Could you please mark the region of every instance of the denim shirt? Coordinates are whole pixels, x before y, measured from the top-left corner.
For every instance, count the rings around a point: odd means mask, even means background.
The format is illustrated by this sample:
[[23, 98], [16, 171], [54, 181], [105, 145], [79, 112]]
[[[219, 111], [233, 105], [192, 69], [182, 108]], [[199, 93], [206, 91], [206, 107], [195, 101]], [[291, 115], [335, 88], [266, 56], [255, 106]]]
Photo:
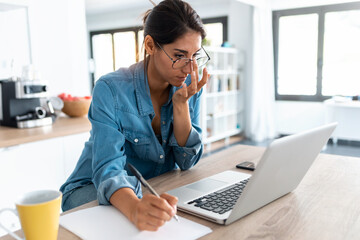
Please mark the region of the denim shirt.
[[[172, 96], [178, 88], [173, 86], [171, 87], [168, 100], [161, 108], [160, 122], [161, 126], [161, 140], [156, 136], [151, 124], [155, 114], [151, 100], [149, 87], [144, 69], [144, 63], [140, 62], [128, 68], [123, 68], [102, 77], [97, 81], [93, 91], [93, 97], [88, 116], [92, 126], [91, 135], [85, 146], [76, 166], [73, 172], [60, 189], [65, 194], [76, 188], [93, 183], [96, 187], [99, 204], [108, 205], [111, 195], [117, 190], [124, 187], [131, 188], [140, 199], [142, 196], [140, 183], [132, 174], [126, 166], [128, 162], [134, 165], [146, 179], [154, 177], [177, 168], [187, 170], [198, 162], [203, 152], [203, 145], [201, 139], [201, 129], [199, 125], [200, 111], [200, 96], [202, 91], [192, 96], [188, 101], [192, 127], [186, 143], [184, 147], [179, 146], [173, 133], [173, 113]], [[189, 85], [191, 81], [190, 74], [185, 82]]]

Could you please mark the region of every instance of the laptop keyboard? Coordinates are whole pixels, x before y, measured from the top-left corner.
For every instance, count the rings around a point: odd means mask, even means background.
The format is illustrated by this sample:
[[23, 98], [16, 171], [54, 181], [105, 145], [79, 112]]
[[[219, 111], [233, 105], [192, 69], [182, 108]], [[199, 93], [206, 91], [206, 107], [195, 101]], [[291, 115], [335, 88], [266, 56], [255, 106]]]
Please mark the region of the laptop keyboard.
[[193, 204], [195, 203], [194, 207], [199, 207], [205, 210], [212, 211], [212, 212], [222, 214], [231, 210], [232, 210], [237, 200], [241, 194], [244, 188], [249, 180], [249, 178], [239, 182], [212, 193], [191, 201], [186, 204]]

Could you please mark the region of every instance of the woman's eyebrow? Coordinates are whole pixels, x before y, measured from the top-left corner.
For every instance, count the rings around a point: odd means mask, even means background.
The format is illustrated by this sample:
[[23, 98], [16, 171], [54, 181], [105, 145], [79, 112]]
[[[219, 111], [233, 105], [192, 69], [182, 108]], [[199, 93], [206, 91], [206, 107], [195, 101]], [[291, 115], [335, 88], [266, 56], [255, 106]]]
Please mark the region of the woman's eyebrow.
[[[187, 54], [188, 52], [188, 51], [180, 49], [175, 48], [174, 50]], [[202, 49], [201, 48], [196, 51], [197, 52], [198, 52]]]

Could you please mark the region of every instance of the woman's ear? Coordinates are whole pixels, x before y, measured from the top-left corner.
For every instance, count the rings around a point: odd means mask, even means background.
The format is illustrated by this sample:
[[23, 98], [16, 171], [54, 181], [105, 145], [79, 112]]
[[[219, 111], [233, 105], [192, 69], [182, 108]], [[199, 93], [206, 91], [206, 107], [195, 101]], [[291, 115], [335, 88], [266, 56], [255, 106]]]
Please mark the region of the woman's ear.
[[146, 52], [150, 55], [154, 54], [156, 48], [154, 39], [149, 35], [147, 35], [144, 40], [144, 44]]

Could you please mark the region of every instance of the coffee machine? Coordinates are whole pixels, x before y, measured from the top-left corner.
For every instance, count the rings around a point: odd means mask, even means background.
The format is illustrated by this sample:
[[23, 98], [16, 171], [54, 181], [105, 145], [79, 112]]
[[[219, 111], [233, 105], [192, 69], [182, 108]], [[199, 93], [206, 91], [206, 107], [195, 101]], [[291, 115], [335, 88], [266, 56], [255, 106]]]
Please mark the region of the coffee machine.
[[28, 128], [49, 125], [53, 123], [54, 110], [51, 104], [47, 99], [47, 85], [38, 80], [7, 79], [9, 80], [0, 80], [0, 124], [6, 126], [21, 128]]

